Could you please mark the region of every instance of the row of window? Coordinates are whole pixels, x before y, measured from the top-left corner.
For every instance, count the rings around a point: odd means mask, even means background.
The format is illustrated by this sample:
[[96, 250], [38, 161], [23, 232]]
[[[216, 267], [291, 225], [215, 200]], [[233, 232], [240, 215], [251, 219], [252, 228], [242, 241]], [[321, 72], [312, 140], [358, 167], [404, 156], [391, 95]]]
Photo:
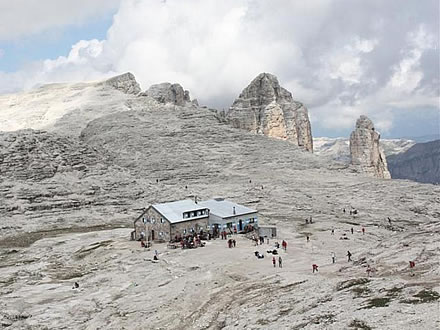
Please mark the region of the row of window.
[[183, 214], [183, 218], [185, 219], [194, 217], [198, 216], [207, 215], [209, 214], [209, 210], [208, 209], [204, 209], [202, 210], [197, 210], [188, 212], [184, 212]]
[[[152, 224], [156, 223], [156, 221], [155, 217], [151, 217], [151, 219], [144, 217], [143, 218], [143, 222], [144, 224], [148, 223], [152, 223]], [[164, 223], [165, 221], [162, 217], [159, 219], [157, 220], [161, 222], [159, 223]]]
[[[197, 216], [206, 215], [208, 214], [208, 209], [204, 209], [206, 210], [200, 210], [192, 212], [187, 212], [183, 214], [185, 218], [189, 218]], [[143, 217], [143, 222], [144, 224], [148, 223], [152, 223], [152, 224], [156, 223], [156, 221], [155, 217], [151, 217], [151, 219], [150, 219]], [[250, 218], [245, 220], [245, 224], [251, 223], [255, 223], [258, 221], [257, 218]], [[238, 223], [227, 223], [229, 224], [222, 226], [225, 228], [233, 226], [235, 227], [239, 225]], [[160, 221], [160, 223], [164, 223], [165, 221], [162, 217], [157, 221]], [[207, 229], [209, 230], [211, 226], [207, 224]], [[214, 226], [211, 227], [214, 228]]]

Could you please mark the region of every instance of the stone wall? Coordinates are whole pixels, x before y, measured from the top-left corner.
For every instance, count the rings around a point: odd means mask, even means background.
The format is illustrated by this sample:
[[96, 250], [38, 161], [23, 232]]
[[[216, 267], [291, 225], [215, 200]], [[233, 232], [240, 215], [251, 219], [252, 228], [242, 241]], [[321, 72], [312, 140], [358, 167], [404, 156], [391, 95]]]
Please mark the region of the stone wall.
[[192, 233], [191, 229], [192, 230], [196, 233], [200, 232], [201, 228], [204, 232], [208, 231], [208, 217], [204, 218], [200, 218], [193, 220], [188, 220], [183, 222], [175, 223], [171, 225], [171, 238], [174, 238], [176, 236], [183, 236], [188, 235]]
[[176, 236], [183, 236], [191, 234], [192, 230], [199, 233], [201, 228], [205, 233], [208, 229], [208, 217], [204, 218], [196, 218], [198, 219], [184, 221], [172, 224], [167, 220], [158, 212], [153, 207], [149, 207], [135, 222], [135, 239], [140, 239], [142, 231], [143, 233], [144, 231], [146, 240], [153, 240], [153, 230], [154, 232], [154, 241], [169, 241]]
[[141, 232], [144, 232], [146, 236], [146, 240], [161, 241], [159, 240], [169, 241], [171, 236], [170, 237], [171, 226], [169, 222], [158, 212], [152, 207], [149, 207], [140, 218], [136, 221], [135, 225], [136, 239], [139, 239], [141, 236]]

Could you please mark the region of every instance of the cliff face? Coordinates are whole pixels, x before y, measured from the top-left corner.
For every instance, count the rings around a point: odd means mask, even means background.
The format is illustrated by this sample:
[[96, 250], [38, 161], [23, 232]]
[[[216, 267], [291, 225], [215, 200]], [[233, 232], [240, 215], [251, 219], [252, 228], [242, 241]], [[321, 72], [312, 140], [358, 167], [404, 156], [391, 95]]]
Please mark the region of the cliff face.
[[228, 123], [237, 128], [241, 128], [259, 134], [288, 141], [303, 148], [308, 151], [313, 151], [313, 145], [310, 121], [309, 121], [307, 108], [300, 102], [293, 100], [291, 93], [282, 87], [280, 85], [276, 76], [266, 73], [262, 73], [255, 78], [242, 92], [230, 108], [225, 118]]
[[374, 128], [372, 121], [368, 118], [362, 115], [356, 122], [356, 129], [351, 133], [350, 140], [350, 146], [351, 164], [359, 168], [361, 172], [365, 173], [371, 176], [379, 178], [390, 179], [391, 176], [387, 168], [386, 158], [384, 153], [379, 144], [380, 135]]
[[440, 184], [440, 140], [423, 143], [418, 143], [403, 153], [388, 157], [388, 166], [392, 179], [407, 179], [419, 182], [426, 183]]

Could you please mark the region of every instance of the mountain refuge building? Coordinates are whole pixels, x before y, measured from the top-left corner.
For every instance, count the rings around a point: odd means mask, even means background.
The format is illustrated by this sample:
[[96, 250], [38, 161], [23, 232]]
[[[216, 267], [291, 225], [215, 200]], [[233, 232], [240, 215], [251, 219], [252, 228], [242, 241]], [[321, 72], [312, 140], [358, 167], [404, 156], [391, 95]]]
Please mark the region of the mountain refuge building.
[[134, 222], [134, 230], [131, 237], [136, 240], [159, 241], [167, 241], [178, 240], [183, 237], [190, 236], [202, 233], [209, 233], [214, 236], [218, 235], [220, 231], [236, 232], [240, 232], [251, 229], [251, 227], [256, 229], [258, 224], [258, 211], [236, 203], [220, 198], [210, 200], [197, 202], [198, 201], [184, 200], [150, 205]]

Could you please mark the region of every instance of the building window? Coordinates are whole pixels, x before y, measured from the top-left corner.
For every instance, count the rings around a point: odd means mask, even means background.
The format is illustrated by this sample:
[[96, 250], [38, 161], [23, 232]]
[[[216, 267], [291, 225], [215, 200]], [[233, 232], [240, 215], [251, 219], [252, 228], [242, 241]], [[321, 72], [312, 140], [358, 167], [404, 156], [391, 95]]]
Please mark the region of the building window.
[[164, 219], [162, 218], [160, 218], [160, 222], [163, 223], [164, 223]]

